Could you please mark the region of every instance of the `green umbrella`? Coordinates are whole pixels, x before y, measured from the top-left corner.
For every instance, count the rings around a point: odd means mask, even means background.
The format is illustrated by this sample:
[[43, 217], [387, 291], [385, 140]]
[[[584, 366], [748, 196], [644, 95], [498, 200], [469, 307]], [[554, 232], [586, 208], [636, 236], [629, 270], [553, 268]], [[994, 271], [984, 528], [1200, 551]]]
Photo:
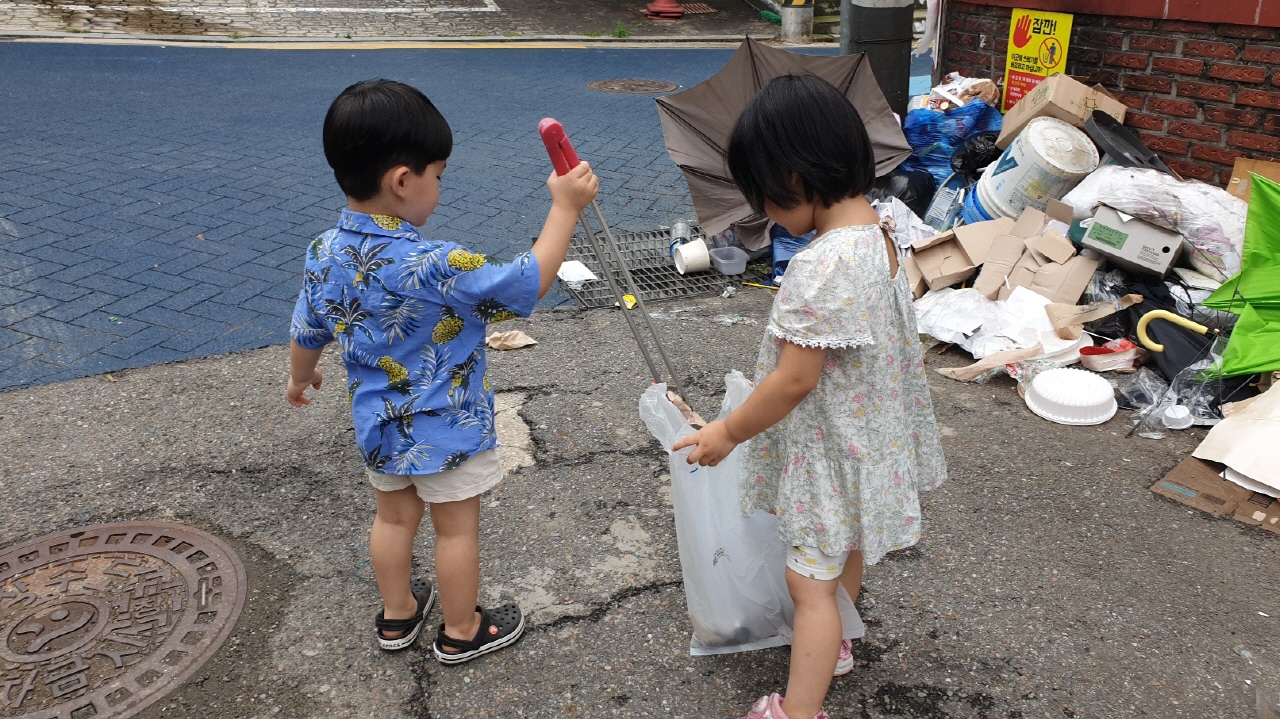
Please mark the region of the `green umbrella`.
[[1206, 299], [1203, 305], [1239, 315], [1240, 319], [1233, 329], [1223, 357], [1221, 375], [1227, 377], [1274, 371], [1280, 371], [1280, 184], [1255, 175], [1252, 179], [1241, 271]]

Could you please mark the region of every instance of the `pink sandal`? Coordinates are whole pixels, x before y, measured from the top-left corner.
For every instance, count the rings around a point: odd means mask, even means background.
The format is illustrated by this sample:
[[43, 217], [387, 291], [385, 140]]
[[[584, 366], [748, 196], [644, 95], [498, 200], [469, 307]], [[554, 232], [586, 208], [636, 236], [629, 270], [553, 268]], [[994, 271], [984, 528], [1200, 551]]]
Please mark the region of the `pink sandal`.
[[[781, 706], [782, 698], [778, 693], [760, 698], [743, 719], [791, 719], [783, 711]], [[812, 719], [831, 719], [825, 711], [821, 711]]]

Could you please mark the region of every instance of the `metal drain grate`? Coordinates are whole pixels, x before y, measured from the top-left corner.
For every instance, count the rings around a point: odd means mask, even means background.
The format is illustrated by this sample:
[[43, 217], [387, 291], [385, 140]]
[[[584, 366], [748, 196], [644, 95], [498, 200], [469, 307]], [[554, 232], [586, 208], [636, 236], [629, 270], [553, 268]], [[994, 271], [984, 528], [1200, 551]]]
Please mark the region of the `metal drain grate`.
[[[628, 264], [634, 281], [644, 300], [648, 302], [721, 293], [727, 285], [740, 281], [763, 282], [768, 280], [750, 269], [743, 275], [726, 276], [713, 269], [695, 274], [681, 275], [675, 270], [669, 254], [671, 229], [662, 229], [635, 233], [615, 233], [616, 245]], [[565, 259], [581, 261], [601, 279], [584, 284], [580, 289], [568, 288], [571, 293], [588, 308], [612, 307], [617, 301], [604, 278], [601, 264], [585, 237], [573, 236]], [[626, 287], [617, 260], [610, 257], [609, 268], [620, 288]], [[701, 228], [694, 226], [691, 239], [705, 239], [706, 235]]]
[[665, 81], [644, 79], [624, 78], [594, 81], [587, 84], [588, 88], [603, 92], [627, 94], [654, 94], [667, 93], [679, 89], [679, 85]]
[[708, 14], [718, 12], [718, 10], [704, 3], [684, 3], [682, 6], [684, 10], [685, 14]]

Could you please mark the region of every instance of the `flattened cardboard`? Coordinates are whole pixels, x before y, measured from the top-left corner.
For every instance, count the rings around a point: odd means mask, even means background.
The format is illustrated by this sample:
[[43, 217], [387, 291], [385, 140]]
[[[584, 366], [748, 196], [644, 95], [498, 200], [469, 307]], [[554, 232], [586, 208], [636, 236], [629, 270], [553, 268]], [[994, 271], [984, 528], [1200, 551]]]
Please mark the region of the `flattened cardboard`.
[[1024, 251], [1021, 257], [1009, 273], [1006, 282], [999, 292], [998, 300], [1007, 300], [1012, 293], [1012, 288], [1020, 286], [1030, 288], [1036, 274], [1043, 265], [1036, 256], [1025, 248], [1025, 240], [1023, 240], [1024, 246]]
[[1152, 492], [1218, 517], [1233, 515], [1241, 503], [1249, 499], [1253, 492], [1220, 477], [1223, 467], [1189, 456], [1150, 488]]
[[1242, 474], [1270, 486], [1280, 486], [1280, 469], [1275, 461], [1275, 448], [1280, 442], [1280, 392], [1273, 389], [1260, 394], [1247, 407], [1216, 424], [1193, 453], [1196, 457], [1226, 464]]
[[928, 286], [919, 267], [913, 254], [904, 257], [899, 261], [903, 271], [907, 272], [907, 276], [912, 290], [913, 296], [917, 299], [925, 294], [928, 290]]
[[1036, 273], [1030, 285], [1024, 286], [1056, 303], [1075, 304], [1088, 286], [1099, 265], [1097, 261], [1076, 255], [1064, 264], [1050, 263], [1042, 266]]
[[1006, 288], [1006, 281], [1013, 268], [1023, 256], [1025, 248], [1025, 239], [1011, 235], [1000, 235], [995, 238], [973, 288], [991, 300], [997, 299], [1002, 289]]
[[1012, 141], [1033, 118], [1044, 116], [1055, 117], [1081, 128], [1094, 110], [1102, 110], [1122, 123], [1126, 110], [1125, 105], [1109, 95], [1099, 85], [1091, 88], [1065, 75], [1050, 75], [1006, 113], [996, 145], [1002, 149], [1007, 148]]
[[933, 237], [920, 240], [913, 244], [914, 256], [918, 267], [930, 290], [938, 290], [951, 286], [969, 278], [974, 274], [976, 268], [952, 230]]
[[999, 218], [994, 220], [975, 223], [954, 228], [953, 232], [956, 238], [961, 244], [972, 263], [976, 266], [983, 265], [987, 260], [990, 249], [995, 238], [1000, 235], [1009, 234], [1015, 223], [1012, 218]]
[[1234, 512], [1233, 519], [1251, 525], [1260, 527], [1276, 533], [1280, 533], [1280, 502], [1265, 494], [1254, 492], [1250, 497], [1239, 504]]
[[1236, 158], [1227, 188], [1228, 192], [1242, 200], [1248, 203], [1251, 186], [1251, 173], [1255, 174], [1273, 181], [1280, 182], [1280, 163], [1262, 160]]
[[1045, 231], [1042, 235], [1028, 239], [1027, 244], [1031, 249], [1039, 252], [1053, 262], [1063, 264], [1076, 254], [1074, 246], [1070, 241], [1055, 230], [1050, 229]]
[[1037, 209], [1032, 207], [1026, 207], [1018, 218], [1009, 234], [1025, 238], [1030, 238], [1040, 234], [1045, 224], [1046, 218], [1046, 214]]
[[1095, 210], [1093, 223], [1083, 238], [1083, 246], [1094, 250], [1108, 259], [1111, 264], [1128, 271], [1164, 277], [1182, 254], [1183, 240], [1180, 234], [1154, 225], [1138, 218], [1125, 215], [1106, 205], [1099, 205]]

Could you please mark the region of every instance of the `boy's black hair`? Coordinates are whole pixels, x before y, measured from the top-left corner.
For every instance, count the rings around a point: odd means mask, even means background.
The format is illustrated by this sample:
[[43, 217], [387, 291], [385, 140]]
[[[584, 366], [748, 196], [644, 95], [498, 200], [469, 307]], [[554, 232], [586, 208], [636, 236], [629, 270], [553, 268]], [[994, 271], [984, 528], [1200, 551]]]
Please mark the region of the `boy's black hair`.
[[[874, 152], [863, 122], [851, 102], [829, 83], [813, 75], [795, 74], [777, 77], [765, 86], [748, 104], [736, 121], [730, 136], [727, 157], [732, 178], [755, 211], [763, 212], [765, 199], [784, 209], [793, 208], [800, 201], [819, 202], [828, 207], [843, 199], [864, 194], [871, 189], [875, 180]], [[799, 192], [792, 182], [793, 176], [799, 180]]]
[[383, 79], [361, 81], [345, 89], [332, 103], [325, 117], [323, 128], [323, 144], [325, 156], [343, 193], [356, 200], [369, 200], [379, 193], [382, 176], [394, 167], [404, 165], [417, 175], [423, 173], [429, 164], [449, 158], [452, 147], [452, 131], [442, 115], [422, 92], [405, 84]]

